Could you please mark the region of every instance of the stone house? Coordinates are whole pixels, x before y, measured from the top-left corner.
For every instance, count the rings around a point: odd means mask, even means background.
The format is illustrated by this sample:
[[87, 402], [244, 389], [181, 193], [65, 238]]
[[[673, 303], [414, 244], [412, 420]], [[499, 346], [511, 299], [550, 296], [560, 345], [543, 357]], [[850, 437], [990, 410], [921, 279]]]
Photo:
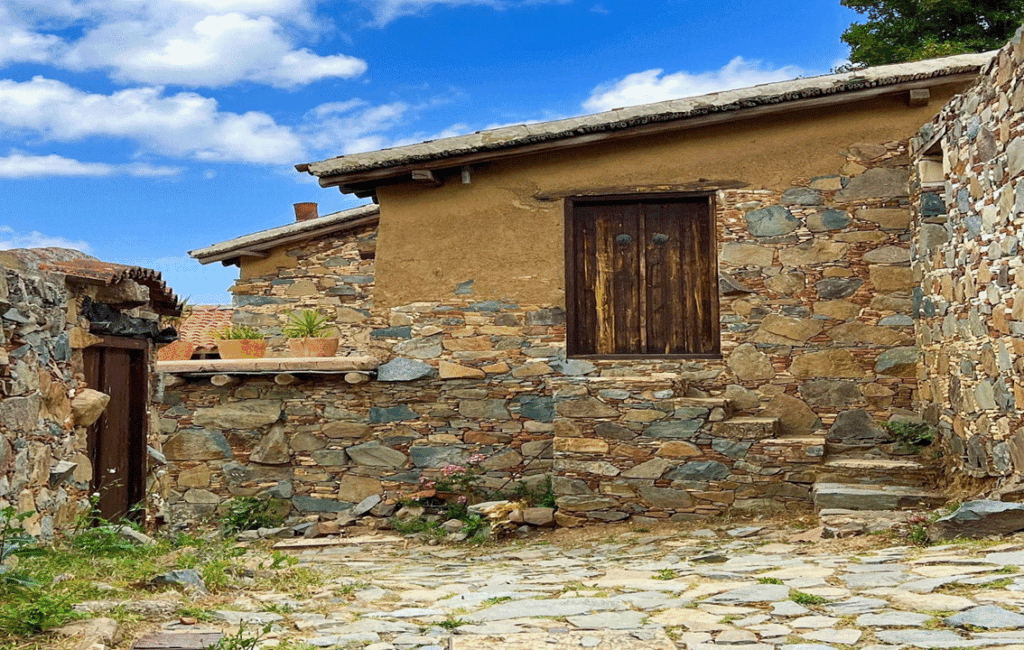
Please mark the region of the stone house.
[[[562, 525], [640, 517], [680, 520], [738, 510], [768, 511], [843, 504], [878, 508], [940, 501], [946, 481], [938, 458], [894, 456], [900, 449], [882, 423], [926, 419], [943, 433], [942, 445], [955, 450], [957, 423], [939, 393], [919, 381], [948, 382], [951, 353], [928, 381], [915, 323], [942, 317], [919, 281], [935, 272], [916, 251], [951, 245], [949, 221], [939, 221], [948, 191], [931, 176], [943, 167], [918, 129], [954, 120], [965, 90], [985, 96], [969, 107], [985, 120], [1009, 119], [1005, 99], [982, 90], [993, 72], [993, 53], [959, 56], [766, 85], [546, 123], [524, 125], [299, 165], [326, 186], [373, 200], [375, 204], [317, 218], [299, 204], [296, 223], [193, 251], [198, 261], [239, 265], [234, 321], [264, 328], [276, 346], [283, 318], [299, 307], [333, 313], [348, 349], [328, 367], [246, 369], [216, 361], [168, 366], [160, 426], [169, 461], [164, 492], [182, 520], [211, 513], [229, 495], [271, 493], [303, 514], [343, 512], [367, 497], [408, 490], [446, 465], [483, 453], [488, 487], [537, 486], [551, 476]], [[994, 181], [975, 181], [967, 190], [980, 209]], [[940, 260], [960, 273], [962, 253]], [[1009, 123], [987, 133], [1009, 136]], [[982, 429], [992, 416], [972, 419]]]
[[99, 493], [95, 506], [104, 518], [141, 517], [160, 504], [146, 502], [149, 432], [153, 343], [171, 340], [174, 332], [161, 329], [159, 318], [179, 314], [180, 303], [155, 270], [102, 262], [72, 250], [49, 248], [0, 251], [0, 438], [0, 509], [13, 505], [20, 512], [35, 513], [24, 523], [29, 533], [46, 538], [90, 509], [90, 494]]

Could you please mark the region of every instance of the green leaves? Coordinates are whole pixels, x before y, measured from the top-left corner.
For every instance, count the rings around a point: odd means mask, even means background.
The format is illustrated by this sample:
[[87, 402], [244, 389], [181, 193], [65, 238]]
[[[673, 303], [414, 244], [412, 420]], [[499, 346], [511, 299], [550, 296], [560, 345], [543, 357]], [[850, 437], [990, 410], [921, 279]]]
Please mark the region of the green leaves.
[[282, 329], [282, 333], [291, 338], [322, 338], [330, 335], [331, 327], [326, 317], [318, 312], [311, 310], [303, 310], [302, 312], [292, 313], [287, 324]]
[[841, 4], [867, 16], [867, 22], [853, 24], [842, 34], [842, 40], [851, 46], [850, 61], [854, 64], [869, 66], [903, 62], [970, 52], [982, 52], [1002, 47], [1013, 35], [1024, 20], [1024, 0], [840, 0]]
[[224, 340], [260, 340], [264, 338], [260, 331], [252, 327], [244, 325], [236, 325], [222, 331], [217, 338]]

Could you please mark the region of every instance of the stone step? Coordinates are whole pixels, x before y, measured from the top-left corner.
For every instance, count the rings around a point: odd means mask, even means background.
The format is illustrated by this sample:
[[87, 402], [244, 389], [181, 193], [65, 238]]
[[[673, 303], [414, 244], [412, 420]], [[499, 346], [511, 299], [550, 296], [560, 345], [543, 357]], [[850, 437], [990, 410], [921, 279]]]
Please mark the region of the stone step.
[[670, 400], [677, 408], [705, 408], [711, 411], [717, 408], [721, 408], [724, 412], [726, 418], [731, 417], [734, 411], [732, 400], [720, 397], [677, 397]]
[[938, 476], [937, 469], [914, 460], [906, 459], [880, 458], [863, 457], [861, 458], [843, 458], [827, 460], [819, 472], [818, 481], [822, 483], [870, 485], [888, 485], [926, 487], [934, 485]]
[[742, 416], [727, 419], [723, 421], [712, 423], [712, 434], [716, 437], [735, 439], [758, 440], [769, 438], [778, 438], [779, 419], [772, 417], [756, 417]]
[[908, 486], [870, 486], [862, 484], [847, 484], [818, 482], [813, 485], [812, 494], [813, 502], [816, 510], [831, 509], [860, 510], [895, 510], [915, 508], [934, 508], [945, 504], [948, 498], [941, 493]]
[[[794, 436], [784, 435], [778, 437], [759, 440], [751, 449], [751, 453], [770, 459], [769, 466], [774, 462], [786, 469], [788, 480], [804, 483], [813, 482], [817, 477], [816, 469], [821, 462], [824, 451], [824, 436]], [[795, 478], [796, 474], [800, 474], [800, 481]]]

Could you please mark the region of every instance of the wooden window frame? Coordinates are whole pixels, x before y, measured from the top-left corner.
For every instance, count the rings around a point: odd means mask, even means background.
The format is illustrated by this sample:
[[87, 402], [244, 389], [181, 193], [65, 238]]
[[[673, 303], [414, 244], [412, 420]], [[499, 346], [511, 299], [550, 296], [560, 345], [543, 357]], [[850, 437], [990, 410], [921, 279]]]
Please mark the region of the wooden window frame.
[[719, 254], [716, 194], [712, 192], [673, 192], [669, 193], [653, 193], [567, 196], [564, 200], [565, 284], [566, 322], [566, 354], [568, 358], [590, 360], [715, 359], [722, 360], [721, 335], [720, 300], [716, 306], [715, 312], [718, 316], [718, 326], [715, 330], [717, 351], [710, 353], [676, 354], [613, 354], [583, 353], [573, 348], [573, 335], [579, 328], [578, 316], [574, 307], [576, 292], [582, 289], [577, 286], [577, 257], [579, 253], [575, 239], [577, 206], [581, 205], [620, 202], [654, 203], [681, 200], [704, 199], [708, 204], [711, 233], [710, 252], [712, 259], [714, 294], [718, 298], [718, 258]]

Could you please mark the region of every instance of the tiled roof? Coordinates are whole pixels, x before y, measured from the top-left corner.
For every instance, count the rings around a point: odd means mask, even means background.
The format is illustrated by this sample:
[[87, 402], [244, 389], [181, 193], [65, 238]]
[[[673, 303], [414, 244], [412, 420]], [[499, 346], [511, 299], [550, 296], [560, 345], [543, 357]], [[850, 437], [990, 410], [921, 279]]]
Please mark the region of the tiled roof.
[[802, 100], [847, 95], [852, 102], [862, 92], [914, 83], [924, 87], [943, 83], [944, 79], [975, 74], [993, 59], [994, 52], [975, 54], [967, 54], [915, 62], [873, 67], [845, 73], [805, 78], [623, 108], [590, 115], [540, 123], [516, 125], [376, 151], [346, 155], [296, 166], [297, 170], [319, 177], [323, 186], [353, 184], [387, 177], [385, 171], [395, 167], [395, 176], [402, 174], [404, 165], [442, 164], [445, 159], [474, 155], [477, 162], [501, 157], [502, 152], [512, 154], [514, 149], [560, 140], [584, 143], [600, 141], [609, 134], [661, 123], [678, 123], [682, 127], [689, 120], [716, 113], [740, 119], [752, 109], [772, 105], [795, 109], [800, 108]]
[[182, 320], [178, 326], [179, 339], [192, 343], [199, 349], [206, 349], [211, 350], [217, 347], [215, 335], [232, 326], [231, 319], [234, 311], [230, 308], [217, 306], [199, 305], [191, 308], [191, 312]]
[[163, 280], [160, 272], [149, 268], [106, 262], [94, 259], [81, 258], [67, 261], [48, 262], [40, 265], [41, 269], [62, 273], [72, 280], [87, 284], [111, 285], [127, 280], [132, 280], [149, 288], [151, 303], [154, 311], [163, 315], [176, 315], [180, 313], [181, 305], [177, 297]]

